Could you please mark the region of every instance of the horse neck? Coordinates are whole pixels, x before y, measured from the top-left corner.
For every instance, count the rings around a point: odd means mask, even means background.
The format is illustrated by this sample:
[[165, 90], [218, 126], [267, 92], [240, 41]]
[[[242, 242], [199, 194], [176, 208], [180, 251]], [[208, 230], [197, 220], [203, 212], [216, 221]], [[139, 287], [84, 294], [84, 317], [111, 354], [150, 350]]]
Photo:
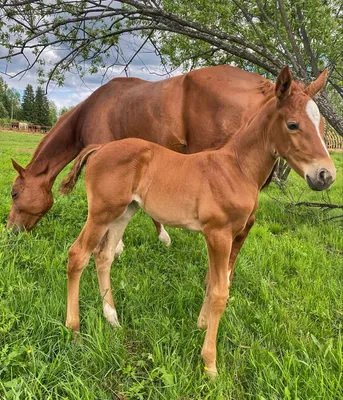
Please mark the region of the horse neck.
[[[271, 99], [255, 116], [248, 126], [239, 131], [233, 138], [234, 156], [241, 171], [248, 181], [260, 190], [268, 178], [275, 164], [275, 158], [272, 153], [272, 147], [269, 135], [270, 129], [270, 125], [276, 105], [275, 99]], [[232, 144], [229, 142], [225, 147], [232, 149]]]
[[38, 176], [45, 180], [50, 190], [56, 177], [60, 172], [69, 162], [75, 158], [82, 148], [82, 141], [76, 137], [76, 125], [78, 112], [75, 108], [73, 110], [60, 118], [59, 120], [49, 133], [39, 144], [31, 160], [25, 170], [32, 176]]

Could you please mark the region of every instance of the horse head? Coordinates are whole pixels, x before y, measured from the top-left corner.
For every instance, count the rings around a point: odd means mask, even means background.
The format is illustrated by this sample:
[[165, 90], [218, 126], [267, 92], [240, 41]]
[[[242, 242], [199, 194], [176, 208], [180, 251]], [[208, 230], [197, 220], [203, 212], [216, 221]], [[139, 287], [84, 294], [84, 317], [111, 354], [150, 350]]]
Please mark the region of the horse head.
[[276, 111], [273, 115], [269, 130], [269, 135], [272, 145], [272, 150], [275, 156], [282, 156], [296, 172], [305, 179], [312, 190], [323, 190], [328, 188], [334, 181], [336, 177], [336, 170], [333, 162], [326, 148], [323, 138], [323, 121], [318, 108], [312, 97], [325, 87], [327, 76], [327, 70], [323, 71], [316, 80], [306, 87], [298, 83], [293, 81], [289, 68], [287, 66], [282, 69], [277, 78], [275, 87], [276, 105]]
[[16, 177], [11, 190], [12, 204], [11, 210], [8, 219], [7, 228], [11, 228], [15, 232], [23, 230], [29, 231], [35, 226], [42, 216], [46, 214], [49, 211], [53, 204], [53, 198], [52, 193], [47, 184], [44, 174], [34, 176], [12, 159], [13, 168], [18, 172], [18, 176]]

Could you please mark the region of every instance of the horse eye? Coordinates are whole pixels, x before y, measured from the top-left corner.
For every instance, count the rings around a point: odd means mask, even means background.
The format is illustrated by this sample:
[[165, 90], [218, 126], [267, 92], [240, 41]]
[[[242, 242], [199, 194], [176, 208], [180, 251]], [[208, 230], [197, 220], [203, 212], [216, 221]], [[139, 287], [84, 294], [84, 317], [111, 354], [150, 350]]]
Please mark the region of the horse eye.
[[288, 122], [287, 124], [287, 128], [292, 131], [297, 130], [299, 129], [299, 125], [297, 123], [293, 122]]
[[17, 199], [19, 195], [19, 193], [17, 192], [12, 192], [11, 195], [12, 199]]

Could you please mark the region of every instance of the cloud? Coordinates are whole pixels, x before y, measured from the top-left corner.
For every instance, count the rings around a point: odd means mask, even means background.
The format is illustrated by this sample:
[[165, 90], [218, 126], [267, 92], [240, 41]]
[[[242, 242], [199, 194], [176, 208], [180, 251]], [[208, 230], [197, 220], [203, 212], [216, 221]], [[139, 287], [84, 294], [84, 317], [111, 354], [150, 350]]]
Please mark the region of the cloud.
[[[168, 78], [163, 67], [159, 56], [155, 54], [155, 49], [150, 45], [146, 45], [132, 61], [127, 70], [124, 65], [131, 59], [142, 42], [140, 38], [130, 35], [126, 35], [121, 38], [119, 43], [122, 54], [120, 58], [121, 65], [114, 65], [110, 68], [100, 69], [98, 73], [93, 75], [87, 73], [82, 80], [76, 72], [70, 72], [66, 73], [63, 87], [59, 87], [53, 82], [49, 85], [47, 94], [49, 99], [53, 101], [59, 109], [76, 105], [85, 99], [101, 85], [116, 77], [132, 76], [151, 81]], [[38, 85], [38, 79], [36, 65], [24, 74], [11, 78], [5, 75], [1, 75], [8, 85], [19, 91], [22, 95], [27, 84], [31, 84], [36, 89]], [[27, 60], [22, 56], [17, 56], [10, 62], [0, 59], [0, 71], [4, 71], [13, 76], [27, 67]], [[49, 71], [66, 53], [66, 49], [49, 48], [43, 52], [45, 63], [44, 69]], [[113, 52], [112, 56], [107, 60], [109, 67], [118, 55]], [[7, 50], [0, 46], [0, 56], [8, 53]], [[33, 60], [33, 55], [30, 51], [25, 53], [29, 60]], [[80, 61], [80, 65], [86, 70], [90, 66]], [[174, 76], [182, 72], [178, 70], [170, 74]]]

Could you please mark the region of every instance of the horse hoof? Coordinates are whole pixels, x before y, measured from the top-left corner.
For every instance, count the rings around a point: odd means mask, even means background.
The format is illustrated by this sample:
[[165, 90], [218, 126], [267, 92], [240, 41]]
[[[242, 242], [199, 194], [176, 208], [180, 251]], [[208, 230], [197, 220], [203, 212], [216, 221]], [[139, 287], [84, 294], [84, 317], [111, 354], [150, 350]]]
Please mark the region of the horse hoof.
[[165, 247], [169, 247], [171, 244], [171, 240], [169, 235], [166, 230], [165, 230], [163, 226], [161, 228], [161, 232], [159, 234], [159, 240], [167, 246]]
[[105, 317], [109, 324], [115, 328], [120, 328], [121, 326], [118, 320], [116, 309], [111, 307], [107, 302], [104, 306], [103, 311]]
[[108, 321], [109, 323], [113, 328], [117, 329], [121, 328], [121, 326], [119, 322], [118, 321], [111, 323], [113, 322]]
[[71, 329], [74, 335], [80, 333], [80, 324], [78, 319], [67, 319], [65, 323], [66, 328]]
[[73, 343], [77, 344], [81, 344], [83, 343], [83, 339], [80, 332], [78, 331], [74, 331], [73, 334]]
[[215, 379], [217, 376], [217, 369], [215, 368], [205, 367], [205, 372], [208, 378], [213, 379]]

